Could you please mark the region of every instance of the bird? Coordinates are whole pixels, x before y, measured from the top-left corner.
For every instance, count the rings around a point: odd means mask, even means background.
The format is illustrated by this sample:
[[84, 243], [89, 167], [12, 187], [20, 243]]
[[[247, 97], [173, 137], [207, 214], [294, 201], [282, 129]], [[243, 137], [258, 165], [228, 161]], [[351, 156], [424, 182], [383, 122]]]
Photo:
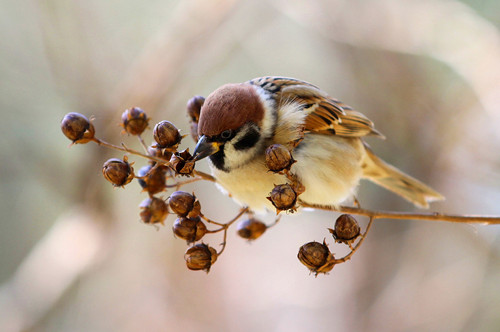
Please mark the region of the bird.
[[273, 206], [268, 197], [274, 186], [287, 180], [282, 174], [268, 171], [265, 160], [265, 149], [273, 143], [288, 146], [295, 161], [289, 170], [305, 189], [299, 196], [300, 201], [310, 204], [336, 207], [354, 197], [361, 179], [367, 179], [400, 196], [420, 208], [428, 208], [431, 202], [445, 199], [440, 193], [377, 157], [364, 140], [368, 136], [385, 138], [365, 115], [329, 95], [313, 84], [294, 78], [266, 76], [239, 83], [226, 84], [213, 91], [204, 101], [201, 107], [197, 125], [199, 139], [192, 154], [196, 161], [207, 158], [213, 176], [218, 187], [238, 203], [255, 211], [273, 211]]

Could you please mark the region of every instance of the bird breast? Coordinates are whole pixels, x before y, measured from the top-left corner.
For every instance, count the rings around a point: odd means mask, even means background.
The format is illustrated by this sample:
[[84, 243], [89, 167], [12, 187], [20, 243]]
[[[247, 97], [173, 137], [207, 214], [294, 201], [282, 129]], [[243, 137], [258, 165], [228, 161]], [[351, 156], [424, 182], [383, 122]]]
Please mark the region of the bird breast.
[[[296, 162], [291, 169], [305, 187], [305, 192], [298, 197], [309, 204], [337, 205], [353, 195], [362, 175], [361, 163], [365, 152], [362, 142], [357, 138], [346, 138], [330, 135], [308, 133], [292, 154]], [[288, 179], [283, 175], [272, 173], [266, 167], [264, 154], [262, 151], [255, 159], [241, 167], [225, 172], [212, 167], [212, 171], [221, 189], [231, 195], [231, 197], [241, 205], [248, 206], [254, 211], [275, 210], [267, 198], [275, 185], [286, 183]]]

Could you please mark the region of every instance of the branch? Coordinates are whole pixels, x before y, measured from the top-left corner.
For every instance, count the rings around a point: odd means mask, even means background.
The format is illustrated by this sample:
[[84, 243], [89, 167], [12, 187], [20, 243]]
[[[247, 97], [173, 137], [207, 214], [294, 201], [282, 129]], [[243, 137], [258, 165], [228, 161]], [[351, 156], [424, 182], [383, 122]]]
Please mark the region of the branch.
[[383, 219], [381, 218], [390, 219], [413, 220], [444, 221], [458, 223], [498, 224], [500, 224], [500, 216], [490, 216], [468, 215], [452, 215], [435, 212], [427, 213], [409, 213], [405, 212], [383, 211], [370, 210], [357, 207], [349, 207], [343, 206], [337, 207], [321, 205], [309, 204], [300, 200], [300, 205], [304, 207], [337, 212], [366, 216], [375, 219]]

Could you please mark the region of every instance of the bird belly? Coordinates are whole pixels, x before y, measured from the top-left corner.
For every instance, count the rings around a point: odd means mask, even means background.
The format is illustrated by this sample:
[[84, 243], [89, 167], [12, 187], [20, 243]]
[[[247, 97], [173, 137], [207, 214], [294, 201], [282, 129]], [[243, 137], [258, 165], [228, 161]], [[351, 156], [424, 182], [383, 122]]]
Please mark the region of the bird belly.
[[[310, 204], [336, 205], [353, 195], [362, 175], [361, 161], [365, 151], [360, 139], [317, 134], [308, 134], [300, 144], [292, 153], [296, 161], [291, 168], [292, 173], [296, 175], [301, 183], [305, 186], [305, 191], [298, 198]], [[275, 185], [282, 184], [288, 182], [285, 176], [268, 171], [263, 155], [242, 166], [227, 173], [212, 167], [213, 174], [217, 180], [219, 187], [240, 204], [249, 207], [254, 211], [275, 210], [267, 198]]]
[[365, 151], [361, 140], [357, 138], [349, 138], [318, 134], [308, 134], [295, 151], [294, 157], [297, 161], [292, 167], [291, 171], [298, 176], [299, 180], [305, 187], [305, 191], [299, 198], [304, 201], [311, 204], [330, 205], [337, 205], [354, 195], [357, 187], [362, 176], [362, 161]]

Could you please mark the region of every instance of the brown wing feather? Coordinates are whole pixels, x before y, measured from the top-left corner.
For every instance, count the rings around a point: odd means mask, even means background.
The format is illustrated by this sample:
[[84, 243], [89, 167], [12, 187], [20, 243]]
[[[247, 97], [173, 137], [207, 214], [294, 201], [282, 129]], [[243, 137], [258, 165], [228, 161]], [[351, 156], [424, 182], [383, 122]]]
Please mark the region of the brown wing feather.
[[305, 127], [306, 131], [337, 135], [347, 137], [360, 137], [368, 135], [384, 136], [374, 128], [373, 122], [359, 112], [333, 98], [317, 87], [309, 83], [292, 78], [276, 77], [269, 76], [254, 79], [249, 83], [258, 85], [270, 92], [274, 94], [278, 103], [297, 102], [303, 105], [303, 111], [308, 114], [305, 120]]

